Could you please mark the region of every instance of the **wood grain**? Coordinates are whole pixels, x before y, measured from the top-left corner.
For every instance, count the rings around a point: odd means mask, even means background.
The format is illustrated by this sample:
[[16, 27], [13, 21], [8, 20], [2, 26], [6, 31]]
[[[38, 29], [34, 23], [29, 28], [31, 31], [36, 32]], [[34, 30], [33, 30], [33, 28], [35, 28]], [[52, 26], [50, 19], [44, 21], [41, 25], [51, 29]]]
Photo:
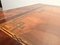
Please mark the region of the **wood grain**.
[[[7, 29], [9, 31], [14, 34], [19, 38], [20, 38], [25, 41], [30, 45], [60, 45], [60, 7], [52, 6], [38, 4], [37, 5], [29, 6], [21, 9], [21, 8], [16, 9], [12, 10], [7, 11], [9, 12], [5, 11], [3, 12], [6, 17], [7, 15], [7, 18], [6, 18], [4, 23], [1, 24], [2, 27]], [[14, 19], [10, 19], [12, 16], [13, 18]], [[8, 20], [9, 18], [10, 20]], [[18, 15], [20, 16], [17, 16]]]

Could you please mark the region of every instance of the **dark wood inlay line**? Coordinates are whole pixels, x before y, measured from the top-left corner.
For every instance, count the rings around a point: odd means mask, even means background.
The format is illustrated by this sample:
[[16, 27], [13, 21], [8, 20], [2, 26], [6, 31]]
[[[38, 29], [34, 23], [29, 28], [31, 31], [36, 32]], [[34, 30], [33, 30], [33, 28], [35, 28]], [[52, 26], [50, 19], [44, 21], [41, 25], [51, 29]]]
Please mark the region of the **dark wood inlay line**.
[[[10, 20], [16, 18], [20, 16], [26, 16], [23, 14], [26, 14], [30, 12], [38, 9], [44, 7], [42, 6], [37, 8], [36, 8], [28, 11], [21, 14], [16, 15], [11, 17], [9, 17], [5, 19], [6, 18], [0, 19], [0, 24], [1, 24]], [[8, 20], [7, 21], [7, 19], [8, 19]]]

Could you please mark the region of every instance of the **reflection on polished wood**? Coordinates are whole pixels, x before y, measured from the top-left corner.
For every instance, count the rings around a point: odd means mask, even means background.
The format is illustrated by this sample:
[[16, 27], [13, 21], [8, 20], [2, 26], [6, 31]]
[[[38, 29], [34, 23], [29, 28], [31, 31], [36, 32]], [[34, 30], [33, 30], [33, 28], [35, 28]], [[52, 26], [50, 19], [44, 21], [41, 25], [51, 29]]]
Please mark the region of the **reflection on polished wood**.
[[[0, 28], [8, 31], [11, 33], [14, 33], [11, 35], [17, 35], [15, 36], [19, 39], [21, 39], [29, 45], [60, 45], [60, 7], [52, 6], [38, 4], [30, 6], [14, 9], [12, 10], [3, 11], [5, 12], [0, 12], [1, 15], [0, 16], [1, 17], [3, 18], [0, 18], [0, 23]], [[5, 21], [1, 22], [3, 19]]]
[[15, 40], [10, 37], [6, 34], [0, 30], [0, 45], [22, 45]]

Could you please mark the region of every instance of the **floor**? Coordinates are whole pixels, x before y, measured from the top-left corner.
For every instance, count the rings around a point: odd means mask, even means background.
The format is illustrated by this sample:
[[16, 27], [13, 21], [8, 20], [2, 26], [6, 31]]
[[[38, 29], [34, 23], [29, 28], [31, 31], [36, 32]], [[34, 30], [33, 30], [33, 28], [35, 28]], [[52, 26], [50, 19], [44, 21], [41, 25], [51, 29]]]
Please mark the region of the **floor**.
[[19, 39], [22, 39], [26, 44], [31, 45], [60, 45], [60, 7], [56, 6], [58, 7], [54, 6], [52, 6], [40, 4], [35, 4], [37, 5], [25, 6], [27, 7], [18, 8], [10, 10], [4, 11], [5, 12], [0, 12], [0, 28], [10, 32], [11, 33], [13, 34], [11, 35], [17, 35], [15, 36]]

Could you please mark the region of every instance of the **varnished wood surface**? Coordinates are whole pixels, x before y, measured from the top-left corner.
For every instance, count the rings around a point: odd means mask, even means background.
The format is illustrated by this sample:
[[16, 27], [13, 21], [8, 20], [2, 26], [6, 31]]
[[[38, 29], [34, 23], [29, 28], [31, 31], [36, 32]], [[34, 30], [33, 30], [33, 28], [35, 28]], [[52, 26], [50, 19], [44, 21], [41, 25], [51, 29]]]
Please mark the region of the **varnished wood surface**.
[[[14, 9], [14, 10], [5, 11], [2, 13], [1, 11], [0, 13], [3, 18], [4, 16], [4, 20], [5, 19], [3, 23], [0, 24], [2, 27], [3, 28], [5, 28], [9, 31], [14, 34], [18, 37], [27, 42], [28, 44], [33, 45], [60, 45], [60, 7], [52, 6], [38, 4], [36, 5], [30, 6], [23, 8]], [[2, 18], [1, 19], [2, 21]]]
[[6, 34], [0, 30], [0, 45], [21, 45], [21, 44], [12, 38], [10, 37]]

